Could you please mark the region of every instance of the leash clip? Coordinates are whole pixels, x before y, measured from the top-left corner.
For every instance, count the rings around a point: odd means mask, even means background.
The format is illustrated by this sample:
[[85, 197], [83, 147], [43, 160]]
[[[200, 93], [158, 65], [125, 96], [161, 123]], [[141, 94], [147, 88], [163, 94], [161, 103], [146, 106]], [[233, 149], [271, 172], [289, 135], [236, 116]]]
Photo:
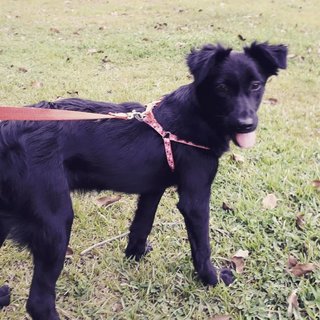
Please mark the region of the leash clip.
[[145, 116], [145, 112], [138, 112], [135, 110], [131, 110], [133, 111], [128, 114], [128, 120], [130, 120], [135, 118], [137, 120], [141, 122], [143, 121], [146, 115]]

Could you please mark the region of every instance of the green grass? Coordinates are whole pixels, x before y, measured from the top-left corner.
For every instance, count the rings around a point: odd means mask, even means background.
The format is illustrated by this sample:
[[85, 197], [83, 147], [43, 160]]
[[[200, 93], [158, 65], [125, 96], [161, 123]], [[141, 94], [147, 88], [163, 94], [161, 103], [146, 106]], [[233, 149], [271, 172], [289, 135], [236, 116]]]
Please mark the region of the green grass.
[[[265, 98], [277, 98], [276, 105], [263, 104], [260, 113], [259, 142], [253, 150], [243, 151], [235, 148], [231, 150], [246, 157], [244, 163], [233, 162], [230, 152], [223, 157], [220, 169], [212, 189], [211, 218], [212, 261], [221, 268], [237, 249], [250, 251], [244, 272], [229, 288], [219, 284], [216, 288], [206, 288], [198, 282], [193, 270], [188, 242], [181, 216], [175, 207], [177, 196], [173, 189], [168, 190], [161, 202], [150, 240], [153, 244], [154, 251], [139, 263], [124, 260], [125, 238], [113, 241], [80, 257], [81, 251], [96, 243], [127, 231], [135, 208], [136, 196], [123, 195], [122, 200], [107, 208], [99, 208], [93, 203], [98, 194], [73, 195], [76, 214], [70, 246], [75, 250], [72, 259], [67, 261], [57, 286], [57, 303], [61, 316], [67, 319], [208, 319], [218, 314], [231, 315], [234, 320], [267, 319], [287, 319], [287, 298], [294, 289], [298, 289], [299, 312], [294, 312], [293, 319], [320, 319], [320, 270], [303, 278], [295, 278], [285, 271], [288, 255], [293, 254], [302, 262], [320, 263], [320, 194], [312, 187], [311, 182], [320, 178], [320, 111], [319, 107], [320, 69], [320, 37], [318, 0], [204, 1], [154, 1], [94, 0], [51, 1], [36, 0], [23, 1], [1, 1], [0, 17], [0, 104], [21, 105], [78, 94], [80, 97], [114, 102], [129, 101], [150, 102], [190, 81], [184, 58], [191, 47], [218, 41], [238, 49], [254, 40], [288, 44], [290, 52], [288, 69], [269, 82]], [[25, 319], [25, 304], [31, 277], [31, 256], [8, 243], [1, 249], [0, 284], [7, 282], [13, 289], [11, 305], [0, 312], [0, 319]], [[280, 201], [274, 210], [262, 209], [262, 199], [269, 193], [274, 193]], [[296, 228], [295, 218], [298, 213], [304, 213], [306, 224], [302, 231]], [[221, 209], [222, 201], [227, 203], [235, 210], [227, 212]], [[238, 34], [247, 40], [241, 42]]]

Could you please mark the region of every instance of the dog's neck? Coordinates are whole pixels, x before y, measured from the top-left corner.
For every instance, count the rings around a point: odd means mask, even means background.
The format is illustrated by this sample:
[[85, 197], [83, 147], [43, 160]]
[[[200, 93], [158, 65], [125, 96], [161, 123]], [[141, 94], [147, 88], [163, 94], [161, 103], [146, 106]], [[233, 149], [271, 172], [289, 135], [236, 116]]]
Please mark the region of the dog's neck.
[[211, 125], [210, 125], [201, 112], [201, 106], [197, 98], [194, 85], [192, 83], [181, 87], [164, 97], [159, 107], [154, 112], [156, 117], [165, 129], [175, 134], [181, 138], [197, 144], [208, 146], [217, 157], [220, 157], [223, 153], [229, 149], [229, 142], [230, 138], [220, 133], [222, 129]]

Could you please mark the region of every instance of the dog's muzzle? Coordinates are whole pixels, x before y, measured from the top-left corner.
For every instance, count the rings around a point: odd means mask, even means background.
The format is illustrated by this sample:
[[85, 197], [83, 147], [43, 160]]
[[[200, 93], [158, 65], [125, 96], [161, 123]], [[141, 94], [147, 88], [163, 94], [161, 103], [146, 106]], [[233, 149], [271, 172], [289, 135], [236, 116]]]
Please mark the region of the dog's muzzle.
[[256, 141], [256, 134], [255, 130], [257, 126], [257, 120], [253, 118], [249, 117], [245, 117], [247, 118], [240, 118], [236, 120], [238, 121], [234, 124], [233, 129], [235, 133], [233, 136], [233, 140], [236, 145], [242, 148], [250, 148], [254, 146]]

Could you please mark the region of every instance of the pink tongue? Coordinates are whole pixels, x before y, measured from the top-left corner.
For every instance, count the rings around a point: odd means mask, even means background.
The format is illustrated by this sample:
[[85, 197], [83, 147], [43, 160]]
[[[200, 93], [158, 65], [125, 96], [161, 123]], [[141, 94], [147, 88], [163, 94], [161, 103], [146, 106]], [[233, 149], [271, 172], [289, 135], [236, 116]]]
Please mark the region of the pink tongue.
[[256, 134], [254, 130], [253, 132], [238, 134], [236, 134], [236, 137], [235, 137], [238, 144], [241, 148], [249, 148], [253, 147], [256, 141]]

